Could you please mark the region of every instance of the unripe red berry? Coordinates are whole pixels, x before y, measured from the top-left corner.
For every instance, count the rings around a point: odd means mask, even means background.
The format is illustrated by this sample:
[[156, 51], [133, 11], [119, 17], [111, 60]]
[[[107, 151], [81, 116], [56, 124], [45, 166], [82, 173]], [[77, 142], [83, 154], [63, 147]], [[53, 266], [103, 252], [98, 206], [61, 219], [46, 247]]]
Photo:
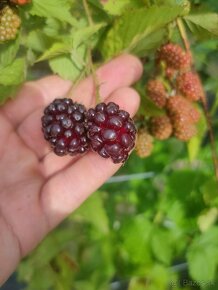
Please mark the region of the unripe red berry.
[[161, 108], [165, 107], [167, 98], [167, 93], [163, 84], [160, 80], [156, 79], [152, 79], [150, 80], [149, 80], [146, 87], [148, 96], [153, 102], [157, 107]]
[[204, 94], [203, 88], [199, 77], [198, 74], [190, 71], [191, 72], [186, 72], [178, 76], [177, 79], [176, 84], [177, 82], [177, 87], [178, 91], [191, 101], [197, 101], [202, 98], [202, 97]]
[[169, 43], [164, 45], [159, 49], [157, 59], [158, 57], [158, 61], [164, 61], [168, 67], [178, 70], [182, 70], [185, 69], [190, 68], [192, 60], [190, 54], [186, 52], [182, 49], [182, 47], [177, 44], [173, 43]]
[[159, 116], [155, 117], [152, 117], [149, 121], [149, 131], [153, 137], [154, 136], [156, 139], [163, 140], [168, 139], [171, 135], [173, 131], [173, 129], [170, 118], [167, 116]]
[[141, 158], [145, 158], [151, 155], [153, 148], [153, 138], [148, 132], [145, 128], [143, 128], [139, 130], [137, 134], [136, 144], [135, 151], [136, 149], [136, 154]]

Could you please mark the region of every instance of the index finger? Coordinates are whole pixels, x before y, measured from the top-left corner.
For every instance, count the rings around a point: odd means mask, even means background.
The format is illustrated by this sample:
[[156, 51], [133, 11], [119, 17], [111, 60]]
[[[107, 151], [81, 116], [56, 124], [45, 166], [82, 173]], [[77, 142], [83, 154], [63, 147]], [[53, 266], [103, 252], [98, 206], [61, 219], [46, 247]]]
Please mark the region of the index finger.
[[[50, 76], [34, 82], [29, 82], [25, 84], [18, 94], [17, 98], [8, 102], [3, 108], [3, 112], [12, 123], [16, 127], [38, 108], [43, 107], [50, 103], [54, 99], [66, 95], [73, 84], [69, 81], [64, 80], [57, 76]], [[100, 67], [96, 72], [97, 77], [100, 85], [100, 94], [104, 100], [115, 90], [121, 87], [129, 86], [139, 78], [142, 72], [142, 66], [140, 61], [135, 57], [131, 55], [121, 55]], [[75, 101], [79, 101], [87, 106], [90, 106], [94, 98], [95, 92], [95, 85], [92, 77], [89, 77], [79, 83], [72, 91], [71, 95]]]

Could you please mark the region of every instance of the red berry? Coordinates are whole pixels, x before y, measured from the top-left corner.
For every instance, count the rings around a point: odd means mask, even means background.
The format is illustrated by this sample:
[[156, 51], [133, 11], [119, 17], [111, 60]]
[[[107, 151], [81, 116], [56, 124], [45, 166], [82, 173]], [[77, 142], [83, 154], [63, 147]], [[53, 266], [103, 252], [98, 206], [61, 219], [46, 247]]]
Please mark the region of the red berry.
[[198, 122], [200, 118], [200, 114], [197, 109], [193, 106], [193, 103], [181, 96], [172, 96], [174, 97], [170, 97], [167, 101], [167, 105], [166, 106], [168, 114], [171, 118], [171, 120], [175, 121], [177, 119], [184, 119], [192, 123], [196, 123]]
[[197, 110], [192, 104], [191, 102], [184, 98], [180, 96], [176, 96], [169, 98], [169, 99], [167, 103], [167, 111], [172, 123], [173, 127], [173, 132], [174, 136], [182, 141], [187, 141], [193, 137], [197, 132], [195, 124], [198, 120], [200, 116], [198, 111]]
[[202, 85], [199, 77], [198, 74], [190, 71], [182, 74], [177, 77], [177, 85], [178, 91], [184, 95], [185, 97], [191, 101], [196, 101], [200, 99], [204, 94]]
[[132, 120], [129, 115], [129, 113], [123, 110], [120, 110], [118, 105], [112, 102], [111, 102], [106, 105], [105, 103], [101, 103], [97, 105], [94, 109], [89, 109], [87, 113], [88, 129], [88, 136], [92, 149], [97, 152], [101, 156], [105, 158], [111, 158], [114, 163], [124, 162], [128, 157], [129, 152], [132, 150], [135, 144], [136, 130], [135, 126]]
[[186, 52], [177, 44], [171, 43], [169, 43], [164, 45], [159, 49], [158, 54], [158, 60], [161, 61], [165, 61], [165, 62], [168, 68], [169, 67], [178, 70], [185, 69], [189, 68], [191, 65], [191, 55]]
[[153, 80], [149, 80], [147, 84], [147, 93], [149, 97], [154, 103], [157, 107], [162, 108], [166, 105], [166, 101], [167, 93], [163, 84], [160, 80], [156, 79], [151, 79]]
[[162, 140], [167, 139], [171, 136], [173, 129], [171, 122], [168, 116], [159, 116], [157, 117], [152, 117], [149, 122], [149, 130], [152, 136], [153, 136], [157, 139]]
[[45, 108], [43, 117], [42, 118], [42, 128], [44, 135], [45, 139], [49, 142], [54, 151], [57, 155], [62, 156], [67, 154], [74, 155], [78, 153], [83, 153], [87, 151], [89, 147], [88, 142], [87, 136], [86, 121], [86, 110], [84, 106], [80, 104], [75, 103], [70, 99], [64, 98], [62, 99], [56, 99], [50, 104]]
[[174, 136], [180, 140], [183, 141], [189, 141], [192, 137], [196, 135], [197, 131], [196, 126], [192, 124], [190, 124], [186, 122], [180, 122], [179, 124], [178, 122], [174, 129]]

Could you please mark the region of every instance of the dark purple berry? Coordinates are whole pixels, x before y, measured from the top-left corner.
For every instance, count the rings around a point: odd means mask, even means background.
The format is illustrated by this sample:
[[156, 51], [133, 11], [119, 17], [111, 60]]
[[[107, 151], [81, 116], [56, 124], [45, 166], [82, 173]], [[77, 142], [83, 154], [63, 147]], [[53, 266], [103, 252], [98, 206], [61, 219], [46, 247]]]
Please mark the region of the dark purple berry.
[[135, 144], [136, 130], [135, 126], [132, 120], [129, 115], [129, 113], [123, 110], [120, 110], [118, 105], [112, 102], [111, 102], [106, 105], [105, 103], [101, 103], [96, 106], [95, 109], [89, 109], [87, 113], [88, 131], [88, 137], [90, 140], [91, 146], [93, 150], [98, 152], [98, 154], [104, 158], [111, 158], [114, 163], [119, 163], [124, 162], [128, 157], [129, 152], [132, 150]]
[[57, 155], [62, 156], [67, 154], [74, 155], [78, 153], [83, 153], [87, 151], [89, 147], [89, 143], [87, 137], [86, 109], [82, 104], [75, 103], [70, 99], [64, 98], [62, 99], [56, 99], [50, 104], [45, 108], [43, 117], [42, 118], [42, 130], [44, 134], [45, 139], [49, 142], [54, 151]]

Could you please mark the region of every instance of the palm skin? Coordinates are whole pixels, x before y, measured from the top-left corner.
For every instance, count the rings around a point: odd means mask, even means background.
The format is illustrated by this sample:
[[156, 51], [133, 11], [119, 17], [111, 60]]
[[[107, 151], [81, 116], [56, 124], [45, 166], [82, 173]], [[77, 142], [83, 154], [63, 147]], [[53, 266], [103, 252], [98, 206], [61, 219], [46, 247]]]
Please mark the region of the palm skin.
[[[1, 160], [0, 167], [1, 176], [0, 185], [0, 286], [15, 269], [21, 258], [30, 252], [46, 235], [50, 231], [75, 209], [94, 191], [100, 186], [113, 174], [117, 171], [120, 165], [115, 165], [110, 160], [101, 158], [94, 153], [90, 152], [81, 157], [73, 157], [67, 156], [60, 158], [53, 154], [44, 139], [41, 130], [41, 119], [43, 108], [55, 98], [66, 95], [72, 85], [69, 81], [65, 81], [56, 76], [52, 76], [24, 85], [15, 100], [9, 101], [0, 110], [0, 156]], [[139, 96], [130, 86], [141, 77], [142, 67], [138, 59], [129, 55], [122, 55], [98, 69], [97, 74], [100, 84], [100, 95], [105, 102], [113, 101], [119, 104], [121, 108], [127, 110], [132, 115], [136, 112], [139, 102]], [[70, 96], [76, 101], [80, 102], [89, 107], [95, 103], [93, 78], [89, 77], [81, 82], [71, 92]]]

